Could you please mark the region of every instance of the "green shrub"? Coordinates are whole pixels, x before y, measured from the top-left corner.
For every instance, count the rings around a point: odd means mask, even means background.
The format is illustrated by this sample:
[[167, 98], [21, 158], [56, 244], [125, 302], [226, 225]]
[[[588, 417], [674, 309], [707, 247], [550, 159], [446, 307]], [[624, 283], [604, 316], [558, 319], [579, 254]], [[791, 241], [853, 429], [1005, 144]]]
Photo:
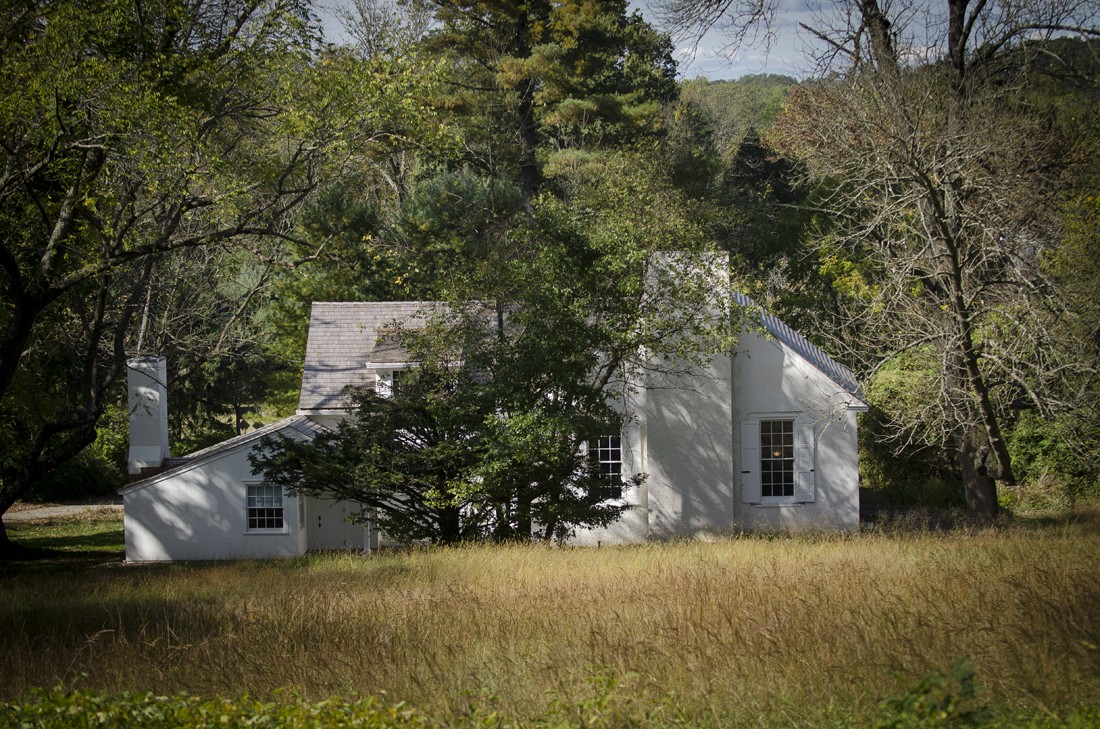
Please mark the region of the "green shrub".
[[388, 706], [374, 697], [351, 701], [336, 699], [311, 702], [292, 695], [283, 695], [272, 701], [261, 701], [245, 696], [234, 699], [206, 699], [189, 695], [159, 696], [149, 693], [124, 693], [112, 695], [84, 691], [68, 692], [56, 689], [51, 691], [36, 690], [23, 702], [0, 705], [0, 726], [33, 729], [129, 728], [152, 729], [250, 726], [255, 727], [314, 727], [353, 726], [368, 729], [387, 727], [398, 729], [441, 725], [422, 713], [399, 703]]
[[1050, 511], [1071, 507], [1077, 500], [1097, 495], [1100, 484], [1096, 467], [1086, 463], [1071, 448], [1068, 436], [1062, 423], [1045, 419], [1030, 411], [1024, 411], [1005, 435], [1018, 485], [1015, 490], [1006, 491], [1003, 505], [1014, 510], [1035, 510]]
[[978, 726], [991, 717], [989, 709], [976, 701], [979, 690], [967, 659], [961, 659], [945, 672], [937, 671], [928, 675], [911, 691], [902, 697], [884, 702], [883, 707], [889, 718], [879, 724], [882, 729], [917, 729], [921, 727], [960, 726]]

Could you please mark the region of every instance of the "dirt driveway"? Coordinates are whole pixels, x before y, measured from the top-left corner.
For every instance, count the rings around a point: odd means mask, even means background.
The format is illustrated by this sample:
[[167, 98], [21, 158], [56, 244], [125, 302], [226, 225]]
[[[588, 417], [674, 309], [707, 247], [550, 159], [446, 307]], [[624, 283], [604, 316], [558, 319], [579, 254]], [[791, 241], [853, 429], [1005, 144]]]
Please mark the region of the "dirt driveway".
[[116, 510], [120, 515], [123, 508], [121, 504], [109, 503], [92, 503], [88, 504], [22, 504], [18, 505], [3, 515], [3, 522], [8, 523], [74, 515], [82, 513], [86, 511], [98, 509], [107, 509]]

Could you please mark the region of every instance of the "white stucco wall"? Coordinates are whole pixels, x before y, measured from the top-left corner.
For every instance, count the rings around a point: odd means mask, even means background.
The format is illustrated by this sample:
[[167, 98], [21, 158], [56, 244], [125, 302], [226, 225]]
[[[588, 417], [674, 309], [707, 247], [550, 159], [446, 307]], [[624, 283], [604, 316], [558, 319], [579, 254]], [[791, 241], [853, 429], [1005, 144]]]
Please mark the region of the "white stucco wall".
[[[623, 431], [624, 473], [646, 472], [646, 483], [625, 496], [632, 507], [621, 520], [605, 529], [580, 531], [570, 543], [585, 545], [638, 542], [648, 538], [711, 537], [740, 530], [797, 529], [858, 530], [858, 470], [855, 409], [865, 408], [860, 401], [780, 342], [751, 331], [743, 334], [735, 356], [718, 355], [707, 367], [688, 376], [667, 374], [676, 367], [667, 363], [649, 376], [641, 392], [628, 403], [628, 425]], [[756, 498], [752, 503], [742, 493], [741, 435], [742, 421], [763, 418], [790, 419], [806, 425], [803, 435], [812, 437], [813, 501]]]
[[[717, 355], [707, 367], [688, 376], [654, 372], [647, 383], [647, 436], [649, 511], [649, 535], [654, 538], [712, 535], [729, 531], [733, 517], [733, 423], [731, 411], [732, 374], [729, 356]], [[663, 369], [677, 369], [666, 365]]]
[[297, 498], [284, 495], [284, 530], [276, 533], [247, 531], [246, 482], [260, 480], [253, 476], [247, 456], [255, 442], [247, 442], [236, 448], [201, 461], [188, 468], [157, 477], [123, 492], [126, 559], [132, 562], [147, 561], [199, 560], [280, 557], [302, 554], [306, 548], [306, 534], [298, 525]]
[[[739, 443], [741, 422], [763, 415], [806, 419], [812, 426], [815, 440], [814, 457], [815, 500], [811, 503], [787, 504], [744, 503], [738, 478], [733, 518], [734, 526], [752, 530], [771, 529], [789, 529], [856, 530], [859, 522], [856, 414], [849, 406], [858, 403], [855, 397], [838, 386], [817, 369], [776, 341], [755, 333], [743, 333], [733, 364], [734, 380], [732, 418], [735, 442]], [[738, 475], [748, 467], [740, 463], [740, 446], [732, 449], [733, 473]]]

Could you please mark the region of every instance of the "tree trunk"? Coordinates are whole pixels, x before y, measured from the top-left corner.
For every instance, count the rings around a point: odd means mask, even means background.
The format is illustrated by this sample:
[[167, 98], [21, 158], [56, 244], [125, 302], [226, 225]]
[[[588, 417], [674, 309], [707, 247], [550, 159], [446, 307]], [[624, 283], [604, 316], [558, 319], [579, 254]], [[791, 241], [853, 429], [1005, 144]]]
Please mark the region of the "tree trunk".
[[514, 538], [518, 541], [529, 541], [532, 535], [531, 498], [530, 494], [521, 489], [517, 497], [516, 514], [516, 520], [517, 524], [516, 531]]
[[443, 507], [438, 510], [438, 519], [440, 540], [440, 544], [445, 546], [459, 543], [462, 537], [461, 522], [461, 513], [457, 507]]
[[14, 306], [14, 311], [5, 329], [0, 346], [0, 402], [3, 401], [14, 378], [37, 322], [38, 317], [46, 303], [40, 300], [32, 300], [24, 298]]
[[6, 527], [3, 522], [2, 518], [0, 518], [0, 561], [8, 559], [14, 556], [16, 549], [15, 545], [10, 540], [6, 532]]
[[21, 550], [19, 546], [12, 542], [8, 536], [6, 531], [6, 527], [0, 518], [0, 561], [4, 561], [14, 559], [18, 557]]
[[24, 483], [27, 479], [18, 475], [13, 476], [9, 474], [0, 488], [0, 560], [12, 559], [18, 556], [20, 550], [19, 546], [12, 542], [6, 532], [6, 527], [3, 523], [2, 517], [26, 489]]
[[[518, 97], [518, 137], [520, 142], [519, 179], [524, 205], [529, 211], [543, 181], [541, 170], [537, 157], [537, 150], [539, 142], [539, 127], [536, 115], [536, 81], [532, 78], [524, 78], [515, 85], [514, 90]], [[531, 47], [528, 39], [529, 25], [528, 11], [523, 11], [515, 28], [515, 57], [526, 60], [531, 54]]]
[[520, 96], [519, 113], [519, 135], [522, 146], [519, 171], [520, 185], [525, 206], [529, 208], [537, 194], [541, 185], [541, 170], [537, 161], [538, 127], [535, 116], [534, 81], [523, 81], [518, 89]]
[[991, 519], [998, 514], [999, 508], [997, 497], [996, 481], [990, 473], [987, 463], [991, 453], [980, 432], [975, 427], [970, 427], [955, 438], [959, 461], [964, 483], [965, 495], [968, 513], [972, 516], [984, 519]]

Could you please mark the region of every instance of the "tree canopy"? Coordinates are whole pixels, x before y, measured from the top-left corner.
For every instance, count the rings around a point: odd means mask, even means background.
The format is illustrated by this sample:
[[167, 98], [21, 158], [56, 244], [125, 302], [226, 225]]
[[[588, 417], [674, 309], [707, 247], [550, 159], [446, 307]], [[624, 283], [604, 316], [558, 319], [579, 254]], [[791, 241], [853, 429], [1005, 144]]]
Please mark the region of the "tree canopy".
[[[1060, 209], [1094, 156], [1094, 147], [1074, 144], [1051, 119], [1049, 106], [1034, 94], [1035, 80], [1054, 71], [1096, 79], [1088, 43], [1071, 44], [1085, 53], [1069, 54], [1063, 36], [1097, 37], [1096, 3], [1057, 2], [1001, 4], [948, 0], [920, 13], [873, 1], [844, 3], [825, 11], [806, 29], [827, 48], [820, 60], [832, 74], [792, 90], [772, 135], [783, 151], [802, 160], [818, 183], [812, 204], [820, 213], [813, 245], [845, 277], [836, 281], [833, 331], [868, 375], [887, 367], [895, 373], [924, 363], [920, 376], [925, 395], [890, 413], [899, 436], [910, 443], [949, 448], [956, 455], [971, 511], [991, 516], [998, 508], [996, 481], [1011, 485], [1016, 481], [1006, 435], [1020, 407], [1051, 415], [1062, 400], [1062, 385], [1096, 370], [1086, 359], [1060, 359], [1054, 324], [1068, 313], [1061, 290], [1051, 282], [1043, 260], [1059, 249], [1063, 238]], [[740, 39], [779, 8], [773, 3], [712, 3], [707, 0], [674, 0], [665, 7], [680, 10], [687, 25], [725, 23]]]
[[213, 247], [251, 250], [260, 262], [286, 261], [279, 242], [293, 239], [295, 214], [325, 180], [370, 146], [388, 144], [417, 121], [416, 77], [388, 60], [368, 68], [338, 52], [319, 54], [307, 3], [168, 0], [141, 4], [54, 0], [5, 5], [0, 68], [8, 86], [0, 106], [0, 231], [0, 404], [0, 511], [6, 510], [36, 479], [73, 457], [95, 439], [97, 423], [116, 392], [127, 353], [154, 344], [149, 315], [208, 316], [210, 312], [174, 312], [158, 268], [190, 252]]

